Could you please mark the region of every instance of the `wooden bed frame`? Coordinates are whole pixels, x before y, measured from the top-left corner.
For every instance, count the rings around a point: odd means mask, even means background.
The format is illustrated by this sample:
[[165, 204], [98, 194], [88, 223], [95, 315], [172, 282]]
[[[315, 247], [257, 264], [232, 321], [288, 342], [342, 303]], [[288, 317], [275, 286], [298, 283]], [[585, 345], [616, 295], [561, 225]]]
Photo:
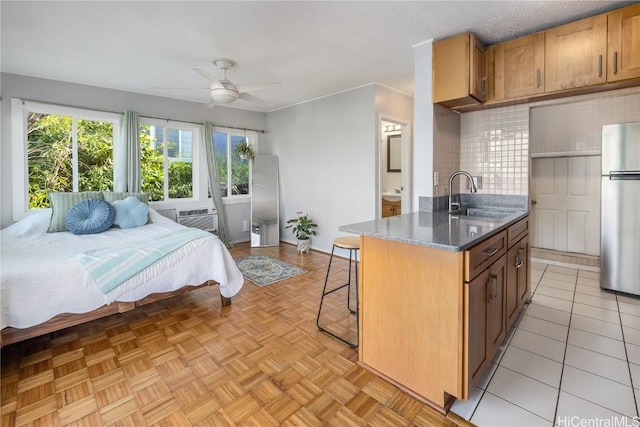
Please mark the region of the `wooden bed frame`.
[[[11, 327], [7, 327], [1, 330], [0, 339], [0, 348], [4, 346], [60, 330], [119, 313], [123, 313], [144, 305], [159, 301], [179, 295], [183, 293], [208, 286], [219, 285], [216, 281], [211, 280], [199, 285], [191, 286], [187, 286], [171, 292], [159, 293], [151, 294], [141, 300], [133, 302], [115, 302], [111, 304], [103, 306], [90, 312], [77, 314], [68, 313], [60, 314], [41, 324], [29, 328], [19, 329]], [[220, 296], [222, 307], [230, 306], [232, 299]]]

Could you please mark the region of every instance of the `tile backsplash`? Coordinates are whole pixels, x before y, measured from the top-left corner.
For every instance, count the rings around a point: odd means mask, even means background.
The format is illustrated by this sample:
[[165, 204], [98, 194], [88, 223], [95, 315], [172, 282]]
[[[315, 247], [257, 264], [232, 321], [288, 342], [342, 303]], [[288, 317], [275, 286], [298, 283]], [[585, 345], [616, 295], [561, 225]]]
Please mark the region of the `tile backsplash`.
[[[529, 118], [529, 104], [524, 104], [466, 113], [461, 116], [460, 149], [460, 169], [467, 171], [473, 176], [482, 176], [482, 183], [478, 193], [492, 194], [528, 195]], [[464, 193], [468, 192], [466, 180], [460, 180], [459, 191]]]
[[[460, 169], [482, 178], [481, 194], [496, 194], [527, 195], [529, 184], [529, 156], [565, 156], [580, 153], [599, 154], [601, 146], [601, 125], [640, 120], [640, 86], [613, 91], [497, 108], [466, 113], [460, 115]], [[463, 193], [469, 192], [466, 180], [462, 179], [457, 190]]]

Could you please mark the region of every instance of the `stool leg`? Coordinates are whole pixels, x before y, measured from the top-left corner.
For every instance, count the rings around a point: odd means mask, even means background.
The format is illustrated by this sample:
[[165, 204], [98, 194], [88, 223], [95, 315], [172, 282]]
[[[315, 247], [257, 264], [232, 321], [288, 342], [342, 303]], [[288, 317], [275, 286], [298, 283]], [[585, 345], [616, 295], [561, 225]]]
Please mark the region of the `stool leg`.
[[356, 346], [359, 345], [359, 287], [358, 268], [357, 253], [357, 249], [356, 251], [356, 260], [355, 283], [356, 305], [355, 313], [356, 321]]
[[[347, 287], [348, 291], [350, 290], [350, 276], [349, 278], [349, 282], [334, 289], [327, 291], [327, 287], [330, 270], [335, 247], [334, 243], [332, 250], [330, 258], [324, 285], [317, 317], [316, 321], [316, 325], [319, 330], [335, 338], [351, 347], [355, 349], [358, 345], [358, 340], [354, 343], [348, 341], [332, 332], [327, 330], [320, 326], [319, 322], [324, 298], [325, 296], [342, 288]], [[349, 273], [351, 269], [351, 257], [350, 260]], [[358, 333], [357, 326], [356, 326], [356, 337]], [[349, 304], [349, 299], [347, 305], [350, 311]]]
[[[357, 253], [355, 249], [349, 249], [349, 257], [348, 280], [348, 288], [347, 307], [352, 314], [355, 314], [357, 310], [357, 304], [355, 310], [351, 309], [350, 295], [351, 293], [351, 281], [352, 261], [352, 257], [355, 261], [356, 265], [356, 288], [357, 286]], [[356, 252], [356, 257], [353, 257], [354, 252]]]
[[328, 281], [329, 274], [331, 266], [333, 255], [334, 255], [335, 245], [333, 245], [325, 279], [323, 290], [317, 316], [316, 323], [317, 326], [321, 331], [322, 329], [319, 324], [319, 321], [324, 298], [327, 294], [326, 290]]

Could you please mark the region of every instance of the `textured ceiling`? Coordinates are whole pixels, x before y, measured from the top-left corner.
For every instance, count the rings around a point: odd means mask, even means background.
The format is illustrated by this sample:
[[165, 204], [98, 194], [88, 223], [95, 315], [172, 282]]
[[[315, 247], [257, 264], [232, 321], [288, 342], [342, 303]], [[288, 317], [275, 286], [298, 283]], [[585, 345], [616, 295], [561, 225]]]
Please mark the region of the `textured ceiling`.
[[[230, 106], [260, 111], [269, 111], [373, 82], [413, 95], [413, 45], [432, 38], [439, 39], [465, 31], [473, 31], [487, 45], [621, 7], [634, 2], [606, 1], [321, 1], [200, 1], [79, 1], [11, 1], [1, 0], [1, 70], [7, 72], [207, 103], [209, 96], [206, 82], [192, 67], [202, 67], [218, 78], [221, 72], [210, 63], [212, 59], [226, 57], [234, 59], [239, 64], [228, 72], [229, 79], [235, 83], [282, 82], [282, 87], [252, 93], [274, 104], [269, 107], [240, 100]], [[186, 87], [194, 90], [159, 89], [168, 87]]]

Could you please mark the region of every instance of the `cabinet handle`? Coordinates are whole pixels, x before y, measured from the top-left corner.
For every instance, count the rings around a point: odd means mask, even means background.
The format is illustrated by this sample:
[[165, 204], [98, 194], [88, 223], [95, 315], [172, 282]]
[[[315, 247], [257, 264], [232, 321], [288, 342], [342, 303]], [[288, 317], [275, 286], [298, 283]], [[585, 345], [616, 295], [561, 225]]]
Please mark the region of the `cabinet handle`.
[[613, 65], [612, 63], [613, 69], [613, 74], [617, 74], [617, 51], [615, 51], [614, 50], [612, 59]]
[[515, 268], [517, 269], [521, 268], [524, 264], [524, 262], [521, 257], [521, 249], [519, 249], [516, 255], [515, 260]]
[[537, 68], [536, 71], [536, 82], [538, 89], [541, 85], [541, 72], [540, 68]]
[[482, 77], [481, 80], [481, 93], [482, 95], [486, 95], [487, 93], [487, 77]]
[[482, 252], [482, 254], [488, 257], [492, 256], [500, 250], [497, 248], [490, 248]]
[[492, 298], [490, 299], [493, 299], [497, 297], [497, 279], [498, 279], [497, 275], [491, 274], [490, 273], [489, 277], [492, 282]]
[[602, 75], [603, 70], [602, 69], [602, 64], [603, 56], [600, 54], [598, 58], [598, 76], [601, 77]]

